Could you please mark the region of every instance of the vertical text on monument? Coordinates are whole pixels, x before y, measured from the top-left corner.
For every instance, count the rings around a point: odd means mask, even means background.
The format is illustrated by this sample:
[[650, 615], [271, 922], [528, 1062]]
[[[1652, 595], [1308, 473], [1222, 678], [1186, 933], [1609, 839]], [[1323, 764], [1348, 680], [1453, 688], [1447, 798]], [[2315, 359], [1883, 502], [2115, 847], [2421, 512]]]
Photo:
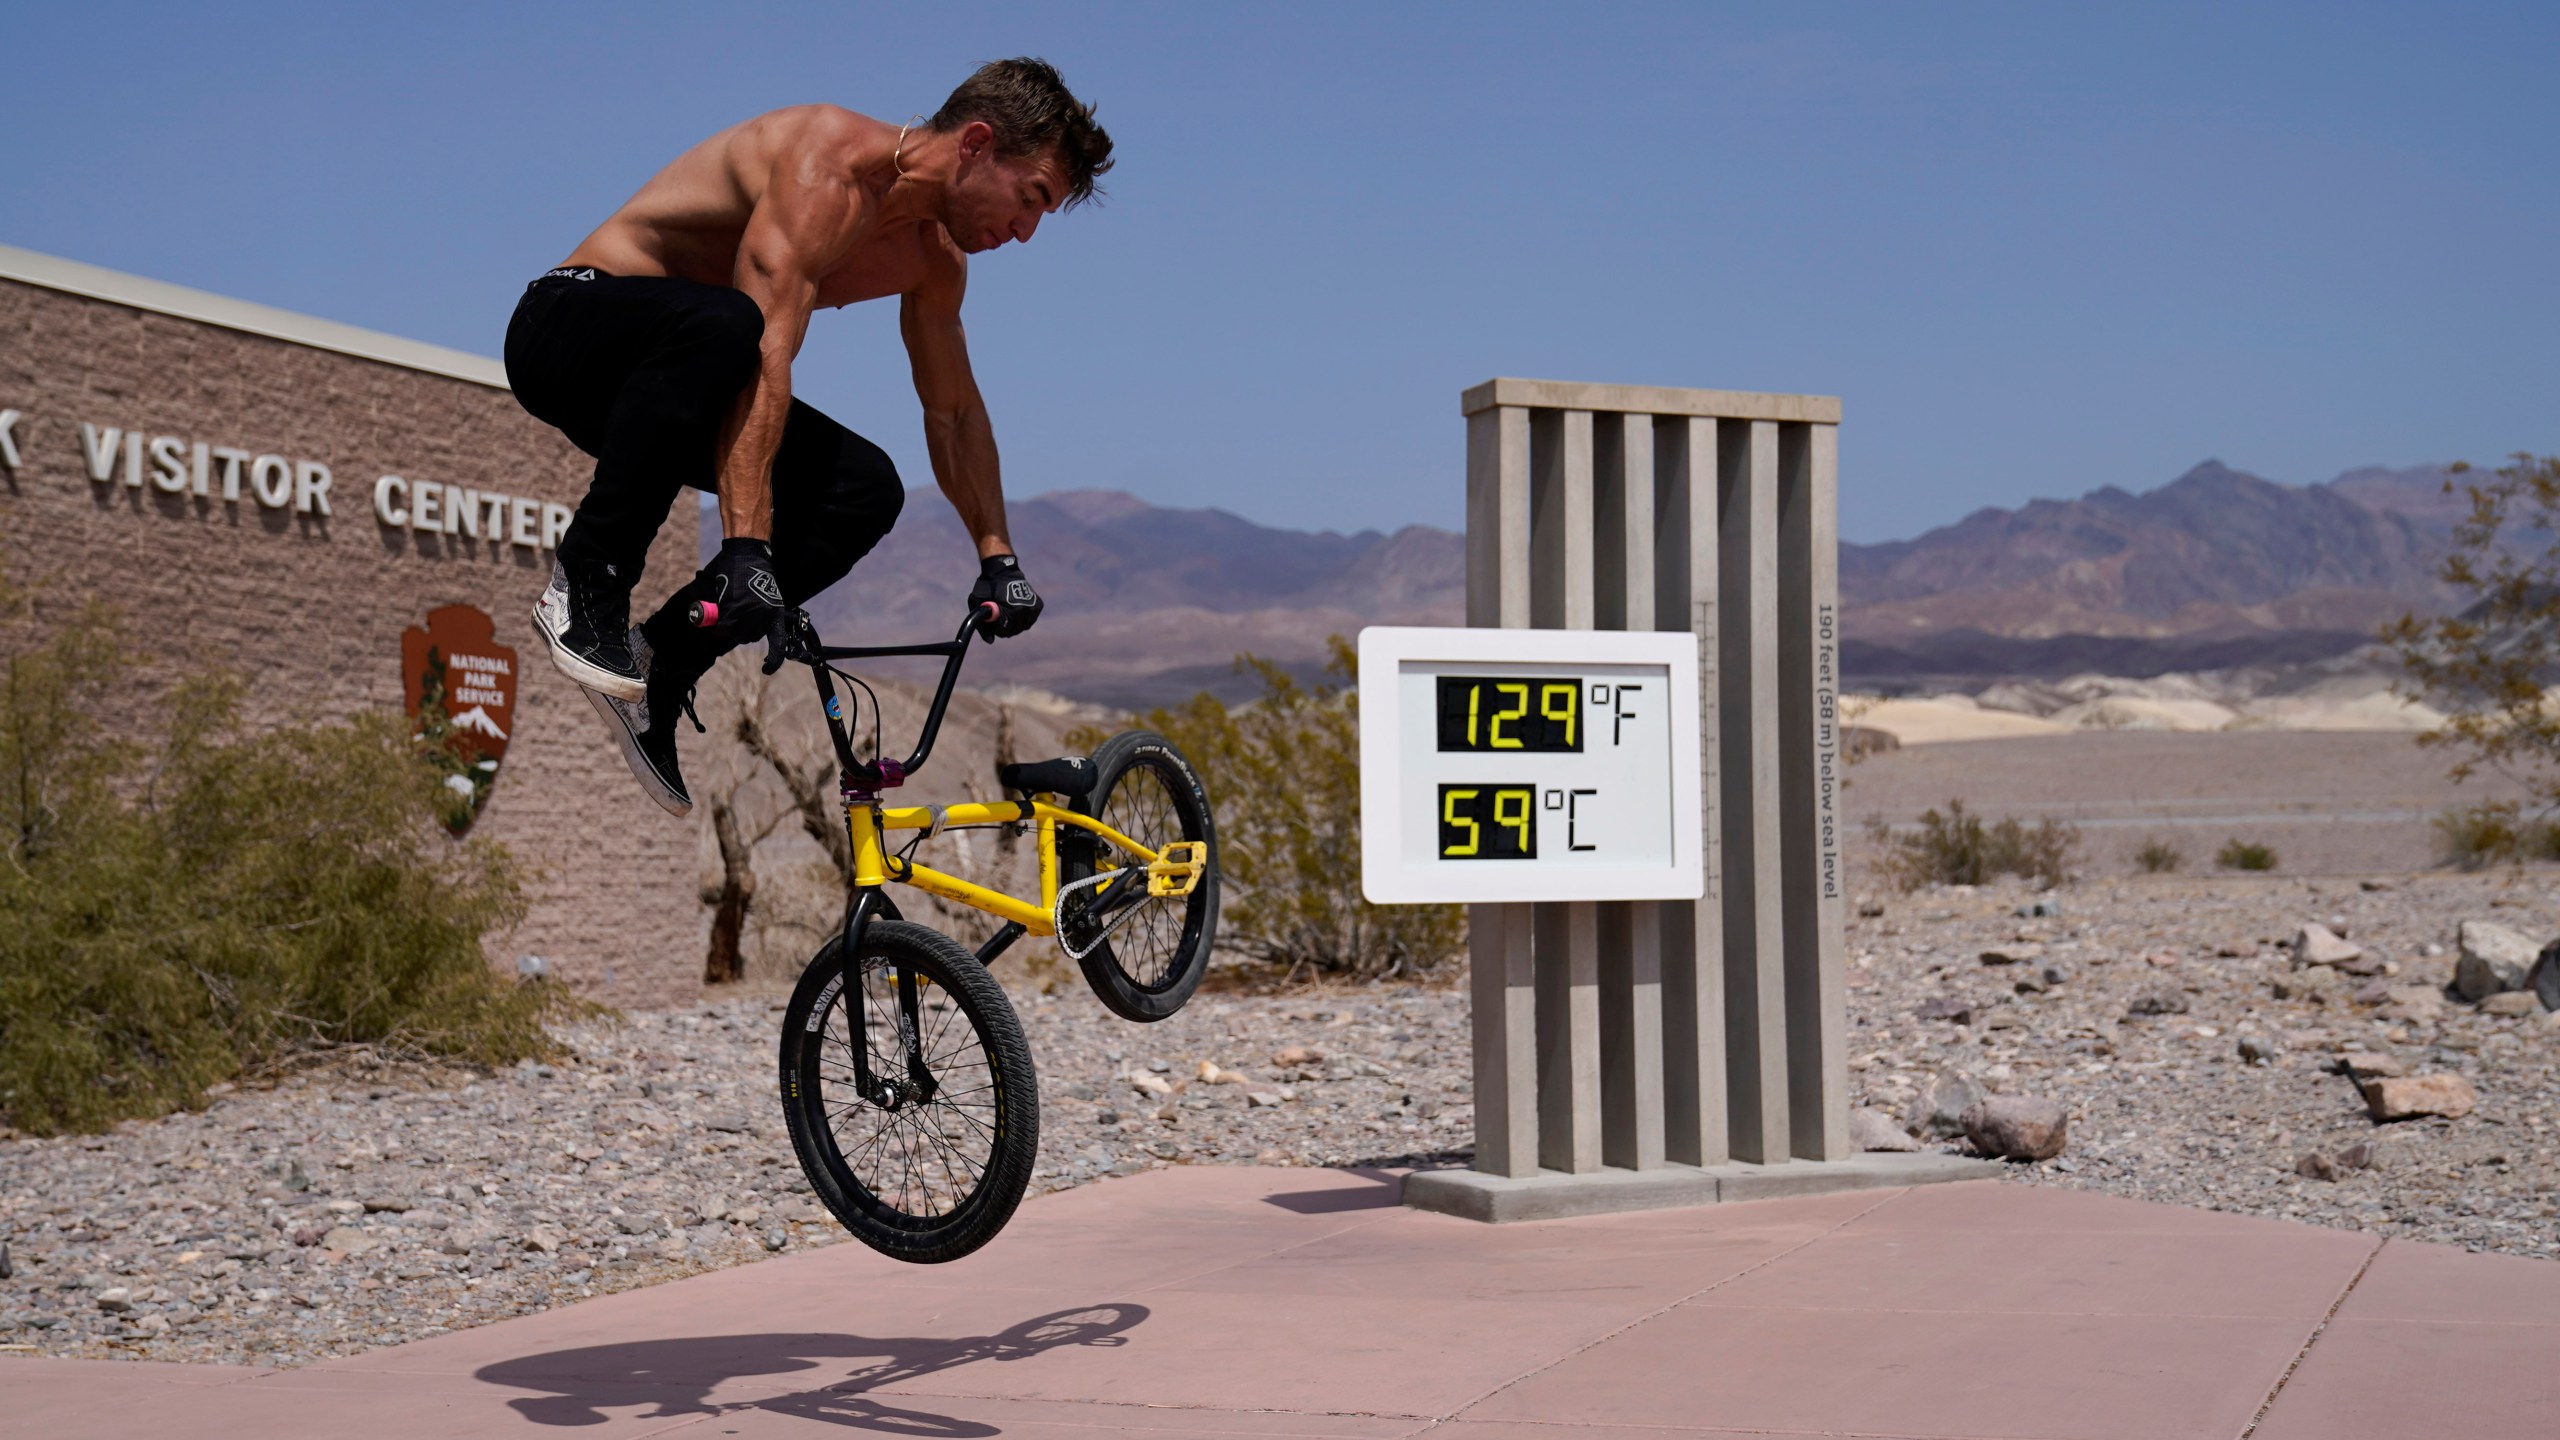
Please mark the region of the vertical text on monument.
[[1828, 901], [1842, 898], [1842, 859], [1839, 804], [1839, 723], [1838, 606], [1833, 603], [1817, 603], [1814, 616], [1816, 836], [1821, 898]]

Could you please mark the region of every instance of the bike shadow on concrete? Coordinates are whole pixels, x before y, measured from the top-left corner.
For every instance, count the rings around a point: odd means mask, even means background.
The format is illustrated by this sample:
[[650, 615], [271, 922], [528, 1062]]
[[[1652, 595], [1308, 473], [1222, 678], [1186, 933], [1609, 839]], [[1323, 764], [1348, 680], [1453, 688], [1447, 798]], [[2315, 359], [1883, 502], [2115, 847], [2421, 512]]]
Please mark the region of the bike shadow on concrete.
[[[1126, 1332], [1149, 1318], [1145, 1305], [1115, 1302], [1040, 1315], [993, 1335], [962, 1337], [869, 1337], [842, 1333], [748, 1334], [669, 1338], [552, 1351], [495, 1362], [473, 1373], [482, 1382], [536, 1392], [507, 1402], [511, 1408], [538, 1424], [571, 1427], [605, 1423], [608, 1410], [654, 1405], [644, 1419], [758, 1410], [895, 1434], [936, 1437], [992, 1437], [1001, 1432], [994, 1426], [889, 1404], [870, 1391], [982, 1362], [1016, 1361], [1069, 1346], [1115, 1347], [1127, 1344]], [[815, 1387], [752, 1399], [716, 1400], [713, 1393], [734, 1380], [837, 1368], [826, 1362], [869, 1357], [874, 1361]]]

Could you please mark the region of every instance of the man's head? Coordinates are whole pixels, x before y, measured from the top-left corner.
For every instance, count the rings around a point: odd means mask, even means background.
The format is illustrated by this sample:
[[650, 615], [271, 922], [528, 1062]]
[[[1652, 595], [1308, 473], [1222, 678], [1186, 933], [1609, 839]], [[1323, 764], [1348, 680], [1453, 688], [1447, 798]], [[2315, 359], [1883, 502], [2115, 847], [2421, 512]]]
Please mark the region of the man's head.
[[972, 254], [1012, 239], [1028, 240], [1045, 214], [1083, 203], [1098, 194], [1095, 181], [1112, 167], [1110, 136], [1094, 121], [1092, 107], [1075, 99], [1053, 66], [1032, 57], [986, 63], [955, 90], [926, 125], [931, 134], [954, 137], [958, 163], [951, 185], [945, 221], [954, 241]]

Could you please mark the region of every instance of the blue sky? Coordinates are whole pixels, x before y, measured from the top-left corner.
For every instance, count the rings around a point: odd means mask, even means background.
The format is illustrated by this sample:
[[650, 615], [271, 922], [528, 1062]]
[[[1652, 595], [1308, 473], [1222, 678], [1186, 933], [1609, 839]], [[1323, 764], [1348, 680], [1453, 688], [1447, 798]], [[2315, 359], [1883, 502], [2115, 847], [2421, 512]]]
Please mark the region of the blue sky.
[[[1907, 536], [1982, 506], [2164, 482], [2205, 456], [2297, 484], [2352, 466], [2559, 450], [2560, 7], [2435, 5], [916, 5], [138, 6], [22, 4], [1, 20], [0, 241], [493, 355], [516, 292], [685, 144], [767, 107], [825, 99], [894, 120], [931, 108], [977, 60], [1036, 52], [1098, 104], [1121, 154], [1108, 199], [975, 266], [968, 324], [1015, 494], [1098, 485], [1294, 526], [1346, 529], [1460, 521], [1462, 387], [1496, 374], [1843, 395], [1843, 530], [1861, 541]], [[799, 393], [887, 446], [914, 484], [929, 476], [892, 310], [878, 304], [820, 318], [802, 362]]]

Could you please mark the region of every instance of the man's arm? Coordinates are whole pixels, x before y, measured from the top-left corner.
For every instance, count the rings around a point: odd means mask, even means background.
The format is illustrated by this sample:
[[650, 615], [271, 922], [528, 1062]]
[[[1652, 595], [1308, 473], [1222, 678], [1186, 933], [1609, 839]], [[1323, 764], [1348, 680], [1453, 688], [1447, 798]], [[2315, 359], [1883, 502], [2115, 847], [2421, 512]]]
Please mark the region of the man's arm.
[[937, 258], [935, 277], [902, 298], [900, 322], [923, 415], [928, 454], [939, 487], [953, 505], [982, 558], [1013, 553], [1006, 519], [998, 453], [991, 425], [969, 361], [959, 309], [965, 288], [965, 260], [955, 251]]
[[842, 147], [828, 143], [827, 128], [841, 122], [821, 116], [802, 121], [796, 132], [778, 137], [778, 160], [742, 235], [733, 284], [760, 308], [764, 318], [759, 371], [736, 401], [722, 433], [718, 455], [719, 511], [726, 538], [770, 540], [772, 529], [771, 465], [778, 448], [791, 401], [791, 369], [816, 301], [819, 277], [841, 256], [860, 222], [865, 196], [837, 159]]

